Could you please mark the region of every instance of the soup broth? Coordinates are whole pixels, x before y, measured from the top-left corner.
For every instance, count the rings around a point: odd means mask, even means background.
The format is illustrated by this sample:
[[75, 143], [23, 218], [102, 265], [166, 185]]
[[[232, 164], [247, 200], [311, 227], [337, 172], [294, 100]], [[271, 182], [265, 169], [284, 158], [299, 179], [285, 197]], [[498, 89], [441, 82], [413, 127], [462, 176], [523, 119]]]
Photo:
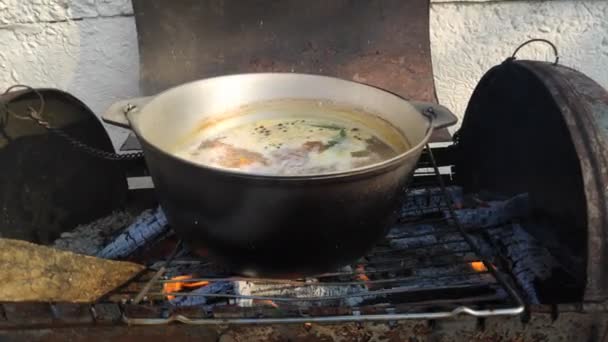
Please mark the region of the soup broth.
[[[281, 175], [308, 175], [344, 171], [377, 163], [394, 157], [408, 148], [406, 141], [396, 129], [385, 121], [371, 114], [344, 109], [322, 101], [293, 100], [252, 105], [243, 110], [239, 115], [231, 116], [213, 125], [207, 125], [187, 138], [174, 153], [180, 157], [200, 164], [231, 169], [235, 169], [258, 174]], [[374, 121], [374, 126], [382, 128], [383, 133], [392, 139], [391, 143], [367, 124], [370, 120]]]

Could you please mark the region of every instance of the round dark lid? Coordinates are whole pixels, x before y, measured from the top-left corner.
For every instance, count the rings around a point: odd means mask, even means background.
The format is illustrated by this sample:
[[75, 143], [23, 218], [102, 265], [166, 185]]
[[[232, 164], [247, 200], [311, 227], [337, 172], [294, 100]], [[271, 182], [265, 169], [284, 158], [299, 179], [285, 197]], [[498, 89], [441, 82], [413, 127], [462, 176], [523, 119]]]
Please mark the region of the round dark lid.
[[552, 63], [508, 60], [490, 69], [479, 82], [469, 102], [457, 139], [456, 178], [467, 192], [487, 192], [509, 196], [527, 192], [531, 204], [533, 225], [543, 227], [535, 236], [541, 241], [556, 246], [556, 255], [570, 255], [562, 260], [585, 286], [585, 299], [592, 300], [608, 298], [608, 272], [605, 266], [608, 262], [608, 126], [608, 92], [588, 77], [573, 69]]
[[[0, 113], [0, 196], [0, 237], [21, 239], [44, 244], [50, 243], [64, 231], [70, 230], [79, 224], [88, 223], [124, 205], [127, 191], [126, 177], [120, 165], [115, 162], [98, 159], [74, 147], [64, 139], [50, 132], [33, 121], [18, 118], [3, 109]], [[93, 147], [113, 152], [112, 143], [101, 123], [88, 107], [72, 95], [55, 89], [37, 89], [46, 102], [43, 117], [53, 128], [57, 128]], [[27, 107], [38, 108], [40, 102], [37, 94], [29, 90], [9, 92], [0, 97], [2, 105], [7, 104], [10, 111], [20, 116], [27, 116]]]

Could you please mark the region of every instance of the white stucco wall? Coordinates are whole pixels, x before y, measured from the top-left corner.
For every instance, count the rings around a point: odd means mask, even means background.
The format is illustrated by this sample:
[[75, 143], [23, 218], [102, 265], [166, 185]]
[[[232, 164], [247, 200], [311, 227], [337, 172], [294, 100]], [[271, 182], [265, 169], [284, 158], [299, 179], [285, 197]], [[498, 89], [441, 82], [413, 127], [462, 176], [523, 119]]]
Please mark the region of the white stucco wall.
[[[80, 98], [98, 114], [115, 100], [138, 95], [138, 57], [135, 25], [130, 0], [0, 0], [0, 89], [15, 83], [23, 83], [33, 86], [51, 86], [67, 90]], [[438, 95], [440, 102], [462, 115], [474, 87], [481, 76], [492, 66], [504, 60], [520, 42], [532, 37], [545, 38], [554, 41], [560, 50], [561, 63], [574, 67], [584, 72], [608, 88], [608, 1], [599, 0], [507, 1], [462, 0], [458, 1], [431, 0], [431, 48]], [[553, 58], [548, 47], [536, 45], [522, 50], [520, 57], [547, 59]], [[113, 140], [118, 141], [124, 137], [124, 131], [112, 130]]]
[[[601, 0], [505, 1], [458, 1], [434, 0], [431, 6], [431, 44], [434, 74], [439, 101], [461, 116], [464, 112], [471, 94], [481, 76], [491, 67], [501, 62], [510, 55], [519, 44], [530, 38], [544, 38], [554, 42], [559, 51], [561, 64], [573, 67], [583, 72], [608, 89], [608, 1]], [[518, 58], [553, 60], [552, 49], [540, 43], [524, 47], [520, 52]]]
[[[0, 0], [0, 87], [2, 91], [10, 85], [19, 83], [37, 87], [54, 87], [68, 91], [83, 101], [98, 114], [114, 101], [138, 95], [139, 69], [136, 31], [130, 0]], [[124, 139], [125, 131], [111, 128], [114, 142]]]

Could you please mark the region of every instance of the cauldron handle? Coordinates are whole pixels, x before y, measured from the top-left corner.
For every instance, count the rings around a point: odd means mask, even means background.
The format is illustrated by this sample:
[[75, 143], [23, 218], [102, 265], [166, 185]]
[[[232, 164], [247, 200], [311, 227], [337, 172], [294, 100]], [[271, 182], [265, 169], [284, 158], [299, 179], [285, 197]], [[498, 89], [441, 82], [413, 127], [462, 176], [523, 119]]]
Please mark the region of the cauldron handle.
[[516, 56], [520, 49], [527, 45], [531, 43], [538, 42], [542, 42], [550, 46], [554, 52], [555, 58], [553, 65], [557, 65], [559, 62], [559, 56], [557, 48], [554, 43], [546, 39], [539, 38], [535, 38], [526, 41], [518, 46], [513, 53], [511, 57], [507, 58], [507, 61], [514, 61], [516, 58]]
[[142, 97], [129, 99], [120, 101], [113, 104], [106, 110], [102, 116], [102, 120], [107, 123], [117, 126], [125, 128], [131, 128], [128, 116], [138, 112], [140, 108], [150, 101], [154, 97], [150, 96], [148, 97]]
[[433, 129], [437, 129], [444, 128], [450, 126], [454, 124], [458, 121], [458, 117], [447, 108], [441, 105], [434, 103], [429, 102], [413, 101], [409, 101], [420, 113], [428, 117], [432, 124]]

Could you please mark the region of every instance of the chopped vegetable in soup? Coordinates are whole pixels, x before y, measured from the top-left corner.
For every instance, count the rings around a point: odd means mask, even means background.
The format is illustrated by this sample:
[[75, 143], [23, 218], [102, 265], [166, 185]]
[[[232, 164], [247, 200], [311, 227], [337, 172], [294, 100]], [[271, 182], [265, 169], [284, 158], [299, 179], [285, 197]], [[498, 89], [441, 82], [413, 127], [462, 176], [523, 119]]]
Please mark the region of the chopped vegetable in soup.
[[395, 156], [399, 153], [370, 129], [355, 121], [351, 121], [329, 115], [290, 115], [274, 115], [229, 125], [223, 129], [203, 130], [197, 134], [183, 147], [177, 150], [176, 154], [183, 158], [200, 164], [239, 170], [261, 174], [284, 175], [306, 175], [342, 171], [374, 164]]

